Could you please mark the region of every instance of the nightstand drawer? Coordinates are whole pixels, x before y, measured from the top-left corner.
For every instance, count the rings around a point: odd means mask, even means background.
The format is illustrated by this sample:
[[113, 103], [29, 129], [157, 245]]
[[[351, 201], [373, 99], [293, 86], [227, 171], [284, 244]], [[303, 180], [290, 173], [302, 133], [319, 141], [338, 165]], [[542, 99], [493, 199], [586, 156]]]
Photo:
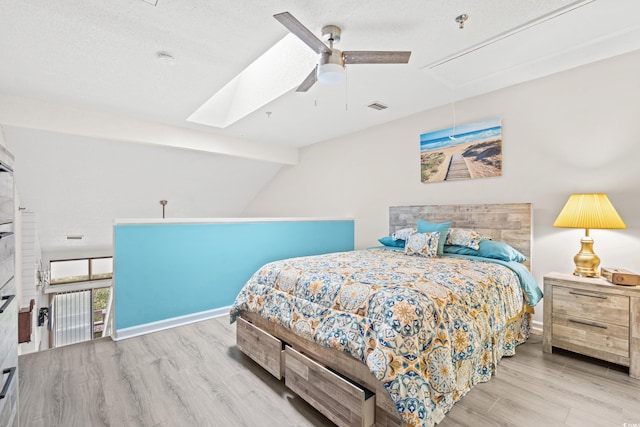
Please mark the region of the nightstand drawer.
[[629, 328], [629, 297], [621, 295], [615, 295], [593, 291], [554, 286], [553, 289], [553, 316], [562, 315], [595, 321], [598, 323], [606, 322], [607, 324], [616, 325]]
[[[605, 360], [628, 365], [629, 349], [629, 328], [600, 321], [573, 316], [553, 313], [553, 345], [562, 348]], [[623, 361], [619, 358], [628, 358]]]
[[544, 317], [543, 352], [552, 353], [555, 347], [586, 355], [629, 367], [629, 376], [640, 379], [640, 286], [618, 286], [600, 278], [580, 277], [564, 273], [550, 273], [544, 276]]

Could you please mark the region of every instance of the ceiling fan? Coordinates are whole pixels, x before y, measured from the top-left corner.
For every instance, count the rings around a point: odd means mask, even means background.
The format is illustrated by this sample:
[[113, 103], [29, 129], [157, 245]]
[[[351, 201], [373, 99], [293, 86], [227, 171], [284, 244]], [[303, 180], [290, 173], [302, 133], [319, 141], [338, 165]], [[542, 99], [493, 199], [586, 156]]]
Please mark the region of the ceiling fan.
[[273, 15], [275, 19], [320, 55], [319, 62], [316, 66], [297, 88], [296, 92], [306, 92], [318, 81], [335, 84], [341, 82], [344, 78], [344, 65], [349, 64], [403, 64], [408, 63], [411, 53], [410, 51], [342, 51], [332, 46], [340, 40], [341, 29], [334, 25], [327, 25], [322, 28], [322, 38], [330, 44], [328, 46], [288, 12]]

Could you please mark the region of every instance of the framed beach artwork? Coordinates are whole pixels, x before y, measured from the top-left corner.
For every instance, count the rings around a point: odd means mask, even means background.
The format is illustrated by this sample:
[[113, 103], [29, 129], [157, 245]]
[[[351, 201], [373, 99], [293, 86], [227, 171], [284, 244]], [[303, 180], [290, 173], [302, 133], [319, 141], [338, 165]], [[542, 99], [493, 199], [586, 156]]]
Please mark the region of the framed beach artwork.
[[502, 148], [501, 119], [497, 118], [478, 122], [455, 126], [451, 128], [420, 134], [421, 179], [422, 183], [493, 177], [502, 175]]

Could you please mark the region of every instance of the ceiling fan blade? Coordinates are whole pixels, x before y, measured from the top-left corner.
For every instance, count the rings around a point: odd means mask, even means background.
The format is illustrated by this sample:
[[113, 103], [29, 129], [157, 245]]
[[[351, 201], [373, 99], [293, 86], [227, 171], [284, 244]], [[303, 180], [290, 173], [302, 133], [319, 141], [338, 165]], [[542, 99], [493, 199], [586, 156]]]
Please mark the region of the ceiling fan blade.
[[410, 51], [343, 51], [344, 64], [377, 64], [381, 63], [392, 64], [403, 64], [408, 63], [411, 53]]
[[275, 19], [279, 21], [283, 25], [292, 33], [302, 40], [306, 44], [319, 54], [324, 53], [331, 53], [331, 49], [326, 45], [307, 28], [288, 12], [285, 12], [273, 15]]
[[317, 79], [317, 64], [311, 72], [298, 87], [295, 92], [305, 92], [307, 91], [316, 83]]

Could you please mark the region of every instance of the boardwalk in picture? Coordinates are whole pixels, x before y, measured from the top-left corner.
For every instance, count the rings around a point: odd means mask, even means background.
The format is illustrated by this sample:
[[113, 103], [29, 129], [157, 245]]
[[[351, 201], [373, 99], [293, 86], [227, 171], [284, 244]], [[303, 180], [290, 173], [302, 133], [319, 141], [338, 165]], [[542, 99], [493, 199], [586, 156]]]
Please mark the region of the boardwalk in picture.
[[447, 173], [445, 179], [446, 180], [471, 179], [470, 172], [465, 161], [463, 157], [460, 153], [457, 153], [452, 155]]

